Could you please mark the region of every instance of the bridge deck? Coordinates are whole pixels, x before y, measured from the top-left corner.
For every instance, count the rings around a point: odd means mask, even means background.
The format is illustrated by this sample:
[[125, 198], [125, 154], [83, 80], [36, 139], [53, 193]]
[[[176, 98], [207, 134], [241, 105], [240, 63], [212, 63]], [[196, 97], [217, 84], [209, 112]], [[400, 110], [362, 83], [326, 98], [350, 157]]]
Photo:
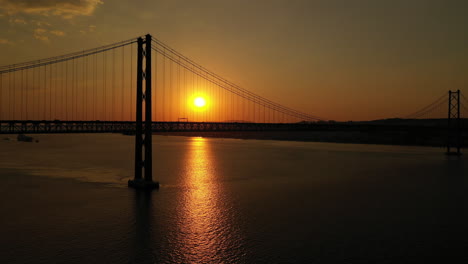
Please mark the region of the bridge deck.
[[[334, 131], [338, 130], [365, 131], [385, 130], [399, 131], [418, 130], [445, 131], [446, 127], [434, 126], [429, 127], [425, 126], [392, 125], [375, 124], [349, 123], [248, 123], [226, 122], [152, 122], [152, 130], [155, 132], [180, 132], [203, 131], [300, 131], [329, 130]], [[26, 133], [30, 134], [67, 133], [127, 133], [132, 134], [135, 130], [135, 121], [70, 121], [48, 120], [35, 121], [33, 120], [8, 120], [6, 121], [0, 121], [0, 134], [19, 134]]]

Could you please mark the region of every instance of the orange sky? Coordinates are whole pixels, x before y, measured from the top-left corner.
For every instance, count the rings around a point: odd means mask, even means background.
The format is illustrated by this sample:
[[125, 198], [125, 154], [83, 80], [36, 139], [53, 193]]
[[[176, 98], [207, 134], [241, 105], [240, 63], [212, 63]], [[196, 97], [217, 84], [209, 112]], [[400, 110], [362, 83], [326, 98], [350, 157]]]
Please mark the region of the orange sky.
[[311, 114], [335, 120], [363, 120], [402, 116], [412, 112], [431, 102], [450, 89], [467, 91], [468, 77], [468, 17], [465, 13], [468, 7], [467, 1], [446, 1], [424, 0], [405, 1], [345, 0], [287, 1], [282, 0], [262, 1], [217, 1], [213, 0], [191, 1], [168, 1], [92, 0], [54, 0], [34, 1], [0, 0], [0, 64], [4, 65], [76, 51], [122, 40], [149, 33], [211, 70], [242, 86], [270, 99]]

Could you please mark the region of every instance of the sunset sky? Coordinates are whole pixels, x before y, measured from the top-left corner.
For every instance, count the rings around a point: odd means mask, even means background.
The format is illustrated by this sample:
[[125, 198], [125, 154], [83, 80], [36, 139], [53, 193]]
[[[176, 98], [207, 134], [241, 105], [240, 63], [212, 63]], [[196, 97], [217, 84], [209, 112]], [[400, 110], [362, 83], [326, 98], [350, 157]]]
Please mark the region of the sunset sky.
[[270, 99], [299, 110], [330, 119], [341, 120], [364, 120], [404, 116], [432, 102], [450, 89], [460, 89], [468, 94], [468, 1], [401, 0], [341, 0], [259, 0], [205, 0], [193, 1], [165, 0], [0, 0], [0, 64], [4, 65], [53, 56], [112, 43], [149, 33], [207, 68], [244, 87]]

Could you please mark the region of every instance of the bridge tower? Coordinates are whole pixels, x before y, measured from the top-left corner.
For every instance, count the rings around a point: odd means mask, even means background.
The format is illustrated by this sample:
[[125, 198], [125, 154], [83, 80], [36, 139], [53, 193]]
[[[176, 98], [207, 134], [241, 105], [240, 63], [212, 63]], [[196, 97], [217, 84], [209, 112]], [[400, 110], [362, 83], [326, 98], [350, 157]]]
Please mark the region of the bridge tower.
[[[447, 149], [447, 155], [461, 155], [461, 150], [460, 152], [461, 144], [461, 131], [460, 108], [460, 89], [455, 92], [449, 91], [448, 106], [448, 114]], [[452, 148], [457, 150], [451, 151]]]
[[[152, 180], [152, 117], [151, 86], [152, 80], [151, 71], [151, 35], [147, 34], [144, 39], [140, 37], [137, 41], [138, 45], [137, 52], [137, 71], [136, 112], [136, 123], [135, 146], [135, 172], [134, 179], [128, 181], [128, 186], [138, 189], [154, 189], [159, 187], [159, 183]], [[143, 108], [145, 109], [145, 114], [144, 127], [143, 125]], [[143, 93], [143, 83], [145, 87], [145, 91]], [[143, 101], [145, 103], [143, 107]]]

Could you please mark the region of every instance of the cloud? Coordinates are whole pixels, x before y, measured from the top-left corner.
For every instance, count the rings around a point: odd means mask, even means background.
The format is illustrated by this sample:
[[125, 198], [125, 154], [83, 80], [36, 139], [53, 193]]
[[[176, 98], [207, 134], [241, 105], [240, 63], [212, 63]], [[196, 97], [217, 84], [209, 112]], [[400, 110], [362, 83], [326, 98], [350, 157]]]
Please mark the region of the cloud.
[[57, 30], [54, 30], [50, 31], [50, 33], [56, 36], [63, 36], [66, 34], [62, 31]]
[[96, 26], [94, 25], [89, 25], [87, 28], [79, 30], [80, 33], [83, 34], [91, 33], [95, 32], [96, 28]]
[[47, 22], [43, 21], [33, 20], [31, 22], [39, 27], [47, 26], [51, 26], [51, 24]]
[[65, 36], [65, 32], [58, 30], [50, 30], [43, 28], [36, 28], [33, 32], [33, 37], [38, 40], [48, 43], [50, 42], [50, 37], [56, 36], [61, 37]]
[[28, 23], [23, 19], [19, 18], [18, 18], [10, 18], [9, 22], [12, 24], [22, 24], [24, 25]]
[[12, 42], [6, 39], [0, 38], [0, 45], [3, 44], [14, 44]]
[[47, 30], [42, 28], [38, 28], [34, 30], [34, 35], [33, 33], [34, 38], [45, 42], [49, 42], [49, 39], [47, 35]]
[[59, 16], [66, 19], [70, 19], [76, 16], [87, 16], [92, 15], [99, 4], [103, 4], [102, 0], [0, 0], [0, 8], [5, 13], [9, 15], [22, 14], [34, 14], [46, 16]]

